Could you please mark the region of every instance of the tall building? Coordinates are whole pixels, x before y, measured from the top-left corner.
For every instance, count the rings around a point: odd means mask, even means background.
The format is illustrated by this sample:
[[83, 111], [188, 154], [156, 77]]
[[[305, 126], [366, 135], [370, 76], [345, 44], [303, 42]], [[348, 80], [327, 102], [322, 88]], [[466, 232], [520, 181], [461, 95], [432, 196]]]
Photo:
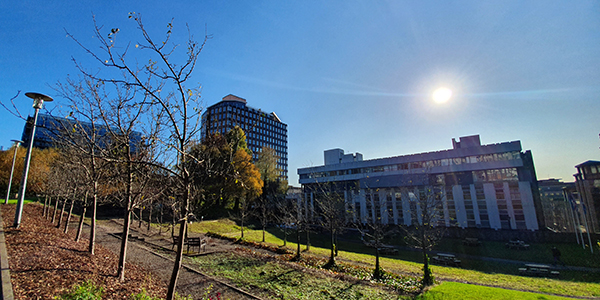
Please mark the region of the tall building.
[[273, 149], [279, 157], [278, 166], [282, 171], [281, 176], [287, 179], [288, 173], [287, 138], [287, 125], [281, 121], [277, 115], [273, 112], [269, 113], [264, 112], [246, 105], [247, 101], [244, 99], [230, 94], [222, 98], [221, 101], [207, 108], [202, 117], [201, 137], [204, 139], [207, 135], [216, 133], [225, 134], [236, 126], [242, 128], [246, 135], [248, 147], [253, 153], [253, 160], [256, 161], [261, 150], [265, 145]]
[[[108, 126], [97, 124], [92, 125], [91, 123], [79, 121], [73, 119], [58, 117], [47, 114], [39, 114], [38, 117], [33, 147], [43, 149], [53, 147], [57, 147], [62, 142], [60, 136], [65, 130], [69, 131], [71, 137], [76, 137], [70, 131], [77, 129], [87, 133], [81, 136], [87, 136], [94, 129], [98, 137], [97, 140], [101, 147], [110, 142], [108, 138], [109, 133]], [[28, 146], [31, 138], [31, 130], [33, 123], [33, 117], [29, 116], [24, 127], [21, 140], [23, 141], [23, 145]], [[132, 151], [136, 153], [138, 144], [142, 142], [142, 134], [137, 131], [133, 131], [130, 138]]]
[[568, 203], [565, 191], [575, 189], [575, 183], [571, 182], [563, 182], [558, 179], [547, 179], [545, 180], [539, 180], [538, 183], [541, 201], [544, 212], [545, 224], [546, 227], [556, 232], [571, 232], [575, 231], [572, 220], [572, 215], [570, 212]]
[[321, 166], [298, 169], [299, 179], [304, 188], [304, 196], [309, 206], [314, 207], [314, 200], [320, 187], [327, 186], [337, 189], [337, 193], [343, 196], [347, 205], [354, 213], [355, 221], [367, 222], [369, 220], [379, 219], [385, 224], [410, 225], [417, 221], [412, 216], [412, 212], [420, 210], [416, 200], [426, 195], [426, 189], [432, 187], [439, 191], [443, 205], [443, 215], [439, 215], [438, 224], [448, 227], [505, 229], [510, 230], [539, 230], [544, 223], [543, 214], [531, 151], [522, 152], [520, 141], [481, 145], [479, 134], [454, 140], [452, 149], [408, 155], [367, 160], [363, 160], [361, 154], [345, 154], [342, 149], [327, 150], [324, 154], [325, 164]]
[[579, 197], [576, 202], [576, 209], [581, 214], [580, 223], [582, 226], [586, 226], [591, 233], [600, 233], [600, 161], [589, 160], [576, 166], [577, 172], [574, 176], [576, 180], [576, 187]]

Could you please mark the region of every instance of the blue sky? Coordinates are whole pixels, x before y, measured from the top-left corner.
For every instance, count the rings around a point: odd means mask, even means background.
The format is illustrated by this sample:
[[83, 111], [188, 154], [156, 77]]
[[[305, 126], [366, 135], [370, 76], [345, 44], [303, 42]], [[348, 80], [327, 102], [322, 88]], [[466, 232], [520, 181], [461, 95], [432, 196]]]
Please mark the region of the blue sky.
[[[205, 107], [211, 105], [230, 93], [245, 98], [250, 106], [274, 112], [288, 125], [289, 164], [290, 184], [298, 185], [296, 168], [323, 165], [323, 149], [339, 148], [360, 153], [367, 159], [448, 149], [452, 147], [451, 139], [479, 133], [483, 144], [520, 140], [524, 149], [532, 151], [538, 178], [560, 178], [572, 182], [575, 165], [590, 159], [599, 160], [600, 104], [600, 2], [593, 1], [228, 1], [81, 1], [0, 1], [0, 99], [4, 104], [18, 92], [35, 91], [55, 96], [51, 86], [68, 75], [77, 75], [71, 57], [92, 67], [89, 57], [66, 35], [65, 29], [89, 46], [93, 44], [92, 14], [105, 29], [120, 28], [120, 38], [138, 40], [132, 21], [127, 18], [129, 12], [141, 13], [151, 34], [162, 34], [173, 17], [175, 38], [184, 41], [187, 24], [198, 39], [206, 32], [212, 35], [201, 55], [193, 81], [201, 85]], [[11, 139], [21, 138], [23, 121], [0, 108], [0, 147], [9, 148]], [[441, 85], [453, 89], [453, 98], [445, 104], [435, 104], [430, 94]], [[16, 101], [23, 113], [33, 114], [30, 99], [22, 95]], [[61, 99], [56, 97], [48, 108], [61, 105]]]

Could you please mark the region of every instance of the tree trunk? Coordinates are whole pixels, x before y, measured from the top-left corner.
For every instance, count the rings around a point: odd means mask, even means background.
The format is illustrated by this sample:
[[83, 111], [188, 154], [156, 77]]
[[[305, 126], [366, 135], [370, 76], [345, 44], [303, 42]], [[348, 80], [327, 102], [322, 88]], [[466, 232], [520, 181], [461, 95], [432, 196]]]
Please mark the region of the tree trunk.
[[[127, 165], [127, 169], [126, 198], [127, 199], [125, 215], [124, 216], [124, 220], [122, 236], [117, 275], [120, 281], [124, 281], [125, 277], [125, 267], [127, 252], [127, 248], [129, 233], [130, 226], [131, 212], [134, 206], [132, 194], [133, 176], [133, 167], [132, 169], [130, 150], [128, 146], [127, 147], [128, 158]], [[140, 226], [141, 224], [141, 206], [140, 208]]]
[[164, 206], [161, 202], [160, 205], [160, 218], [159, 235], [163, 234], [162, 233], [163, 225], [163, 206]]
[[149, 232], [151, 228], [151, 222], [152, 214], [153, 210], [152, 201], [150, 201], [149, 206], [149, 213], [148, 218], [147, 231]]
[[139, 207], [139, 219], [138, 228], [141, 228], [143, 216], [143, 208], [141, 204]]
[[335, 255], [337, 258], [339, 250], [338, 243], [338, 235], [337, 230], [334, 235], [335, 249]]
[[299, 224], [296, 224], [296, 233], [297, 245], [297, 249], [296, 254], [297, 258], [300, 258], [300, 229]]
[[128, 239], [130, 226], [131, 216], [131, 209], [129, 203], [124, 216], [123, 233], [122, 231], [121, 246], [119, 260], [117, 276], [120, 281], [124, 281], [125, 275], [125, 265], [126, 261], [127, 249]]
[[[174, 237], [175, 236], [174, 231], [175, 233], [175, 228], [178, 221], [177, 220], [175, 212], [174, 214], [173, 212], [173, 217], [171, 223], [172, 221], [171, 228], [171, 237]], [[177, 215], [177, 217], [179, 217], [178, 214]]]
[[335, 243], [334, 236], [335, 234], [333, 229], [333, 225], [331, 225], [330, 228], [330, 232], [331, 232], [330, 236], [331, 244], [329, 264], [330, 266], [334, 266], [335, 264], [335, 256], [334, 256], [336, 244]]
[[70, 201], [70, 206], [68, 215], [66, 221], [65, 227], [64, 229], [64, 233], [66, 233], [68, 232], [68, 228], [72, 214], [73, 207], [74, 205], [73, 200]]
[[262, 227], [262, 242], [265, 243], [265, 224], [263, 224]]
[[94, 255], [95, 242], [96, 230], [96, 221], [97, 209], [98, 193], [97, 191], [98, 185], [97, 181], [94, 181], [93, 186], [92, 208], [91, 222], [90, 231], [90, 236], [88, 248], [88, 252], [90, 252], [90, 254]]
[[48, 219], [49, 217], [49, 210], [51, 206], [52, 197], [49, 197], [48, 204], [47, 208], [46, 206], [45, 214], [45, 218]]
[[423, 269], [424, 271], [423, 286], [429, 286], [433, 284], [433, 281], [431, 277], [431, 271], [429, 267], [429, 260], [428, 258], [426, 249], [423, 249], [423, 261], [424, 265]]
[[241, 239], [245, 238], [244, 237], [244, 218], [242, 215], [241, 222]]
[[58, 203], [60, 198], [58, 196], [55, 201], [54, 209], [53, 214], [52, 220], [52, 224], [54, 224], [56, 218], [56, 214], [58, 209]]
[[380, 257], [379, 248], [377, 247], [375, 247], [376, 257], [376, 261], [374, 273], [374, 278], [376, 279], [380, 279], [382, 274], [381, 275], [380, 264]]
[[424, 273], [423, 282], [423, 287], [427, 287], [428, 286], [433, 285], [434, 281], [429, 266], [429, 259], [427, 253], [427, 249], [426, 245], [427, 239], [424, 229], [422, 233], [422, 238], [421, 242], [423, 254], [423, 262], [424, 264], [423, 269]]
[[68, 199], [64, 199], [62, 205], [60, 214], [57, 226], [55, 227], [59, 229], [62, 223], [64, 213], [67, 200]]
[[[179, 232], [179, 236], [180, 236], [177, 247], [177, 253], [168, 289], [167, 294], [167, 300], [173, 300], [177, 283], [178, 277], [182, 262], [183, 248], [184, 244], [184, 240], [183, 236], [187, 230], [187, 218], [189, 206], [189, 197], [191, 186], [189, 179], [184, 177], [184, 184], [185, 188], [182, 199], [183, 204], [182, 207], [182, 215], [181, 224]], [[184, 166], [182, 172], [187, 173]], [[186, 161], [182, 159], [182, 165]]]
[[306, 247], [306, 251], [309, 251], [310, 249], [310, 230], [307, 224], [306, 233], [306, 240], [307, 238]]
[[48, 201], [48, 196], [45, 196], [44, 204], [43, 209], [42, 217], [46, 217], [46, 212]]
[[87, 204], [85, 201], [83, 204], [83, 210], [79, 220], [78, 229], [75, 240], [76, 242], [80, 240], [82, 231], [83, 229], [84, 220], [87, 209]]

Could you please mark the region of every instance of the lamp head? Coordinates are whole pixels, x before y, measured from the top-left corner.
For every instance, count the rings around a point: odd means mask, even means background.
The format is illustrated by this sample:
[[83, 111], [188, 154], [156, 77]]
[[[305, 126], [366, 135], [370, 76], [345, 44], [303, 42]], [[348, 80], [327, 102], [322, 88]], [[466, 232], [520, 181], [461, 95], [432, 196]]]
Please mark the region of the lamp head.
[[30, 98], [34, 99], [34, 102], [33, 107], [37, 109], [41, 109], [44, 101], [49, 102], [53, 101], [54, 100], [50, 97], [46, 95], [40, 93], [32, 92], [28, 92], [24, 94]]

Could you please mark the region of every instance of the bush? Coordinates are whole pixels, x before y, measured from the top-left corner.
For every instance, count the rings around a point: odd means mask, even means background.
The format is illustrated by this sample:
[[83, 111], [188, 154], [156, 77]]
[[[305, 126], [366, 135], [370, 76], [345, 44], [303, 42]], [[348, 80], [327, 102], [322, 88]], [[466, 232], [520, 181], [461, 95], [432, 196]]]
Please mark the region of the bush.
[[90, 280], [89, 280], [82, 283], [74, 286], [70, 292], [61, 295], [56, 299], [67, 300], [101, 300], [103, 289], [102, 287], [98, 287]]
[[161, 300], [161, 299], [157, 297], [153, 297], [147, 294], [146, 290], [144, 288], [141, 292], [137, 294], [133, 294], [130, 299], [131, 300]]

